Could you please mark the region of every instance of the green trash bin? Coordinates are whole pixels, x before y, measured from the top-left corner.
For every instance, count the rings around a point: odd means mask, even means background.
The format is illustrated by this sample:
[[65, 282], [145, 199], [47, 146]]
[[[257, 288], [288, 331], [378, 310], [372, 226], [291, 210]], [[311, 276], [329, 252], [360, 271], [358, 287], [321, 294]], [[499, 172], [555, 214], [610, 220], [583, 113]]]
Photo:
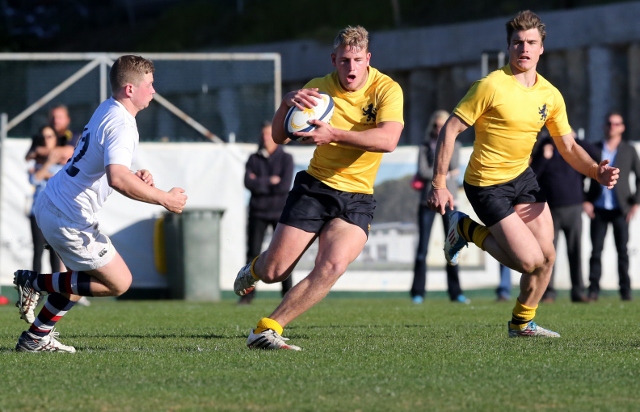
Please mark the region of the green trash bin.
[[164, 231], [166, 264], [170, 298], [194, 301], [219, 301], [221, 297], [220, 288], [220, 246], [221, 220], [224, 210], [210, 209], [187, 209], [182, 214], [164, 213]]

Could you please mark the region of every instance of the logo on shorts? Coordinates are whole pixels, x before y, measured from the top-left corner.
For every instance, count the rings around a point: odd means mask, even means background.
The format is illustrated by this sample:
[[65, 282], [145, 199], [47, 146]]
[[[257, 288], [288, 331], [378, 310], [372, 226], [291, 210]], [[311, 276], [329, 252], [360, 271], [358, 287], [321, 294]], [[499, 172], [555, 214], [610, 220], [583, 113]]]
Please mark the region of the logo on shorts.
[[107, 255], [107, 249], [104, 249], [100, 251], [98, 255], [100, 256], [98, 257], [103, 257], [106, 253]]
[[544, 104], [540, 109], [539, 107], [540, 120], [545, 122], [548, 115], [548, 109], [546, 104]]

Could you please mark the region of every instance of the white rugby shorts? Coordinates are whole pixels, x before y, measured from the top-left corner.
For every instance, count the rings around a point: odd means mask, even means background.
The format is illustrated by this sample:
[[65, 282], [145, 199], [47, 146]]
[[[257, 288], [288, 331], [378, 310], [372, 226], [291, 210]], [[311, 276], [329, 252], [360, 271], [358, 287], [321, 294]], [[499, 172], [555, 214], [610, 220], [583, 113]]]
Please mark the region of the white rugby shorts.
[[111, 261], [117, 252], [108, 237], [99, 231], [98, 222], [91, 224], [87, 222], [74, 222], [56, 207], [44, 192], [37, 199], [34, 211], [37, 223], [47, 242], [58, 254], [67, 268], [76, 271], [86, 271], [101, 268]]

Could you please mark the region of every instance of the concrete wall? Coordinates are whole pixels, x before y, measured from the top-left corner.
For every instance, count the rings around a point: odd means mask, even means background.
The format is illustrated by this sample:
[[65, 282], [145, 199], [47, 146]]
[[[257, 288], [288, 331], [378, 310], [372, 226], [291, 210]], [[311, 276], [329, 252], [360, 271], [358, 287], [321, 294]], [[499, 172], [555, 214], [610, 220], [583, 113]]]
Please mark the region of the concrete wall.
[[[574, 129], [584, 128], [588, 140], [597, 140], [601, 137], [605, 114], [610, 110], [620, 110], [627, 120], [627, 136], [635, 140], [640, 139], [640, 118], [634, 115], [640, 108], [640, 24], [636, 21], [640, 13], [640, 2], [626, 2], [604, 6], [589, 7], [565, 11], [538, 13], [548, 28], [545, 51], [538, 68], [540, 73], [557, 86], [565, 97], [571, 123]], [[503, 16], [493, 19], [471, 23], [371, 33], [371, 65], [389, 74], [401, 84], [405, 93], [405, 129], [401, 144], [417, 144], [421, 139], [430, 113], [437, 109], [451, 110], [464, 95], [473, 81], [481, 77], [480, 57], [483, 51], [506, 51], [506, 36], [504, 25], [512, 16]], [[310, 40], [263, 44], [234, 49], [232, 51], [279, 52], [282, 56], [283, 92], [300, 87], [311, 78], [323, 75], [333, 70], [330, 60], [332, 38], [322, 42]], [[460, 138], [465, 143], [470, 143], [474, 136], [470, 133]]]

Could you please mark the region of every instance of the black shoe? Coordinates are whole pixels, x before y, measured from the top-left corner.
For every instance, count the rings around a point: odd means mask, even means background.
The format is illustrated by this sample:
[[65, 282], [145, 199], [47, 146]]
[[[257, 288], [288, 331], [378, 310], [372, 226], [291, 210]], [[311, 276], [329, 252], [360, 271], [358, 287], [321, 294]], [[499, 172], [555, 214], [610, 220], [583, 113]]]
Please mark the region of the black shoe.
[[588, 299], [593, 302], [599, 301], [598, 300], [598, 293], [594, 291], [590, 291], [588, 295]]
[[238, 305], [249, 305], [251, 304], [254, 297], [253, 293], [250, 293], [246, 295], [239, 298]]
[[589, 297], [582, 295], [578, 297], [572, 297], [571, 300], [572, 302], [577, 303], [588, 303], [592, 300]]

